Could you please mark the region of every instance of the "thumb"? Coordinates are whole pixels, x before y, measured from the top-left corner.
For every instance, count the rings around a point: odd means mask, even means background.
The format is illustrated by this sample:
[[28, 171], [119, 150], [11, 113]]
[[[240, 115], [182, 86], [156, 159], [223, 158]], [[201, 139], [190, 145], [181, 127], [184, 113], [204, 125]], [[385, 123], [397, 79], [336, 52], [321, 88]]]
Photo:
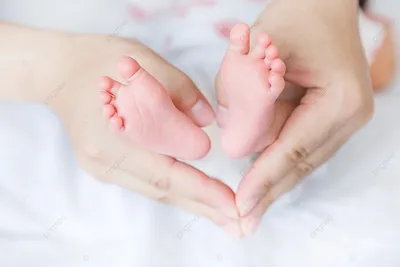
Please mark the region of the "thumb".
[[185, 73], [179, 72], [176, 78], [177, 79], [171, 78], [172, 84], [165, 85], [169, 95], [175, 106], [178, 109], [190, 117], [195, 124], [200, 127], [206, 126], [212, 123], [214, 119], [214, 114], [213, 109], [207, 100], [193, 82]]
[[202, 127], [206, 126], [212, 123], [214, 119], [214, 113], [212, 107], [190, 78], [184, 73], [161, 57], [153, 51], [148, 48], [140, 46], [140, 57], [135, 57], [141, 66], [145, 69], [159, 81], [163, 85], [176, 108], [188, 116], [197, 126]]
[[228, 103], [226, 91], [225, 91], [223, 86], [220, 83], [220, 79], [217, 78], [215, 82], [215, 86], [217, 95], [218, 107], [216, 113], [217, 111], [217, 120], [218, 124], [220, 127], [225, 125], [227, 121], [228, 117]]

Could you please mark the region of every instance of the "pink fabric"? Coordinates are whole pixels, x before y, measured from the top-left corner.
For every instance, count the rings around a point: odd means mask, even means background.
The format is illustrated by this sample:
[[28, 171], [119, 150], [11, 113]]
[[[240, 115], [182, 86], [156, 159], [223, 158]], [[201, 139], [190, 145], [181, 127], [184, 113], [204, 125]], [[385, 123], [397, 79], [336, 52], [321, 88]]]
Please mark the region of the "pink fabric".
[[130, 14], [134, 20], [147, 20], [155, 18], [161, 15], [169, 14], [175, 17], [183, 18], [194, 8], [203, 7], [210, 8], [214, 7], [218, 0], [197, 0], [197, 1], [182, 3], [171, 3], [169, 6], [160, 8], [155, 8], [151, 10], [146, 10], [137, 4], [131, 4], [129, 8], [130, 8]]
[[[229, 12], [222, 12], [230, 8], [234, 2], [225, 2], [221, 4], [222, 1], [218, 0], [189, 0], [183, 1], [175, 0], [166, 1], [168, 0], [162, 0], [166, 2], [160, 2], [154, 1], [154, 3], [148, 2], [140, 2], [138, 1], [129, 5], [129, 12], [133, 20], [142, 23], [161, 18], [182, 19], [182, 20], [186, 19], [189, 13], [196, 9], [202, 9], [202, 12], [207, 12], [204, 14], [218, 14], [219, 17], [211, 16], [204, 17], [209, 21], [210, 29], [217, 36], [225, 40], [229, 40], [229, 34], [234, 25], [243, 21], [231, 16], [229, 18]], [[163, 50], [168, 52], [174, 38], [172, 33], [165, 38]], [[233, 1], [248, 2], [255, 4], [265, 5], [269, 0], [231, 0]], [[221, 11], [221, 12], [217, 11], [218, 7]]]
[[236, 19], [230, 19], [228, 20], [222, 21], [215, 23], [214, 24], [215, 29], [217, 34], [222, 37], [228, 39], [232, 28], [237, 24], [241, 22], [240, 21]]

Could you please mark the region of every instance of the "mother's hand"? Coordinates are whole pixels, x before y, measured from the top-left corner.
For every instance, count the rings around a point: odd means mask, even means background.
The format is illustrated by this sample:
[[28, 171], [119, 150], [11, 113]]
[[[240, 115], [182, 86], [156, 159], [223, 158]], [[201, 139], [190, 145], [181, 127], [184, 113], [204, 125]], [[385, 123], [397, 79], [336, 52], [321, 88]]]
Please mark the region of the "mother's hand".
[[[63, 36], [63, 42], [47, 41], [45, 45], [51, 46], [43, 51], [53, 54], [56, 59], [45, 68], [46, 74], [46, 82], [40, 83], [40, 87], [47, 86], [47, 94], [43, 94], [42, 101], [49, 105], [60, 117], [70, 135], [72, 143], [81, 167], [90, 174], [102, 181], [122, 186], [159, 201], [175, 205], [203, 216], [207, 217], [220, 226], [233, 233], [241, 233], [237, 221], [238, 216], [233, 192], [224, 184], [207, 176], [202, 172], [172, 158], [152, 152], [135, 145], [110, 131], [107, 120], [102, 114], [102, 106], [99, 86], [100, 76], [107, 75], [123, 82], [116, 72], [117, 61], [123, 56], [130, 56], [136, 59], [145, 69], [159, 80], [168, 91], [176, 107], [182, 111], [190, 110], [201, 95], [191, 80], [184, 74], [163, 60], [155, 53], [143, 45], [133, 40], [101, 35], [72, 35], [67, 37]], [[51, 47], [53, 43], [57, 43], [56, 47]], [[41, 80], [38, 75], [36, 80]], [[40, 65], [38, 61], [37, 70]]]
[[[243, 227], [245, 234], [249, 234], [256, 229], [261, 217], [272, 202], [295, 186], [301, 179], [327, 160], [342, 146], [349, 137], [369, 120], [373, 112], [373, 97], [368, 68], [358, 30], [358, 1], [285, 0], [287, 1], [273, 1], [253, 26], [252, 37], [256, 37], [258, 32], [267, 32], [280, 51], [280, 55], [287, 65], [286, 80], [306, 89], [305, 93], [273, 143], [264, 151], [244, 178], [237, 191], [236, 200], [240, 214], [243, 218]], [[276, 113], [287, 113], [289, 107], [281, 102]], [[280, 125], [275, 125], [275, 129], [280, 129], [284, 120], [279, 118]]]

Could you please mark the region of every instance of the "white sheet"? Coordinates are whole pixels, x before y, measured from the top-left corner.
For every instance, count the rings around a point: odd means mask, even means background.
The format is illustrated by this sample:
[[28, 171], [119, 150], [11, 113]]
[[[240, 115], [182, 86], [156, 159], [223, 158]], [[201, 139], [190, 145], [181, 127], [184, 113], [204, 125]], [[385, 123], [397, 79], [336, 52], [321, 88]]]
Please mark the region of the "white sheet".
[[[400, 128], [396, 114], [400, 114], [400, 82], [398, 78], [389, 91], [376, 97], [376, 113], [373, 121], [351, 139], [329, 163], [324, 171], [309, 178], [293, 193], [281, 199], [266, 215], [259, 231], [255, 236], [241, 241], [230, 239], [220, 230], [205, 220], [170, 207], [159, 205], [132, 192], [113, 186], [100, 184], [78, 169], [66, 136], [57, 119], [45, 107], [7, 103], [0, 103], [0, 266], [20, 267], [25, 266], [136, 266], [140, 267], [189, 266], [229, 267], [296, 266], [354, 266], [371, 267], [380, 266], [395, 267], [400, 265], [400, 163]], [[89, 4], [93, 6], [94, 0], [80, 1], [80, 8], [69, 6], [70, 13], [82, 14], [73, 20], [82, 31], [91, 31], [112, 32], [111, 21], [120, 23], [121, 17], [111, 16], [89, 18], [83, 14], [94, 14]], [[207, 161], [195, 164], [213, 175], [238, 178], [246, 162], [228, 160], [215, 148]], [[218, 67], [210, 61], [198, 62], [190, 47], [182, 52], [167, 55], [178, 65], [186, 69], [203, 88], [212, 88], [207, 73], [189, 67], [201, 63], [212, 73]], [[1, 2], [7, 15], [17, 21], [28, 21], [39, 26], [48, 25], [58, 16], [50, 12], [47, 17], [39, 16], [26, 6], [7, 5]], [[394, 0], [380, 1], [380, 8], [399, 18], [399, 4]], [[117, 2], [105, 0], [99, 10], [110, 9], [110, 14], [119, 14]], [[46, 2], [50, 11], [55, 1], [39, 0], [34, 3]], [[53, 27], [68, 28], [67, 16], [65, 21]], [[120, 31], [122, 35], [129, 35], [129, 26]], [[68, 4], [64, 7], [57, 3], [59, 10], [68, 9]], [[213, 55], [218, 59], [220, 52], [216, 48]], [[93, 27], [94, 20], [103, 26]], [[238, 179], [226, 181], [234, 185]], [[202, 49], [210, 51], [205, 43]], [[211, 127], [209, 132], [218, 131]], [[88, 28], [81, 28], [86, 23]]]

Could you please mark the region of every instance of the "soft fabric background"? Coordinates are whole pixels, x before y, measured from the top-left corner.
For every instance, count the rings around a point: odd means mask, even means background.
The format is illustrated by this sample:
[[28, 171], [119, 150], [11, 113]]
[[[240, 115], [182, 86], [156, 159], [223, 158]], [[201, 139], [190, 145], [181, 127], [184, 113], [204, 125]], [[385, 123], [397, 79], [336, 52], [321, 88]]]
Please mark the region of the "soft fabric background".
[[[99, 183], [78, 168], [65, 132], [56, 117], [43, 106], [0, 102], [0, 266], [21, 267], [25, 266], [62, 267], [82, 266], [195, 267], [263, 267], [324, 266], [396, 267], [400, 265], [400, 132], [397, 116], [400, 112], [400, 82], [397, 78], [388, 92], [376, 97], [376, 114], [372, 122], [354, 136], [322, 170], [306, 180], [292, 192], [276, 203], [265, 216], [260, 229], [255, 236], [241, 241], [231, 239], [208, 221], [168, 206], [163, 206], [124, 189]], [[75, 0], [67, 1], [35, 0], [3, 0], [0, 4], [0, 19], [26, 23], [36, 26], [57, 28], [85, 32], [100, 32], [138, 38], [161, 53], [192, 76], [209, 98], [213, 98], [212, 76], [216, 71], [227, 41], [213, 30], [201, 30], [223, 20], [227, 23], [237, 19], [251, 23], [260, 8], [260, 3], [252, 3], [245, 11], [240, 2], [230, 1], [226, 13], [202, 9], [192, 14], [184, 26], [181, 22], [182, 18], [163, 18], [163, 28], [156, 22], [147, 24], [131, 19], [125, 1], [107, 0]], [[218, 129], [213, 125], [207, 129], [213, 140], [213, 149], [207, 159], [193, 164], [235, 187], [250, 160], [228, 160], [218, 149]], [[400, 4], [395, 0], [381, 0], [372, 7], [394, 18], [400, 18]], [[366, 44], [376, 37], [367, 32], [362, 34]], [[204, 22], [204, 14], [216, 21]], [[165, 43], [179, 29], [179, 35]], [[398, 33], [397, 20], [393, 21]]]

